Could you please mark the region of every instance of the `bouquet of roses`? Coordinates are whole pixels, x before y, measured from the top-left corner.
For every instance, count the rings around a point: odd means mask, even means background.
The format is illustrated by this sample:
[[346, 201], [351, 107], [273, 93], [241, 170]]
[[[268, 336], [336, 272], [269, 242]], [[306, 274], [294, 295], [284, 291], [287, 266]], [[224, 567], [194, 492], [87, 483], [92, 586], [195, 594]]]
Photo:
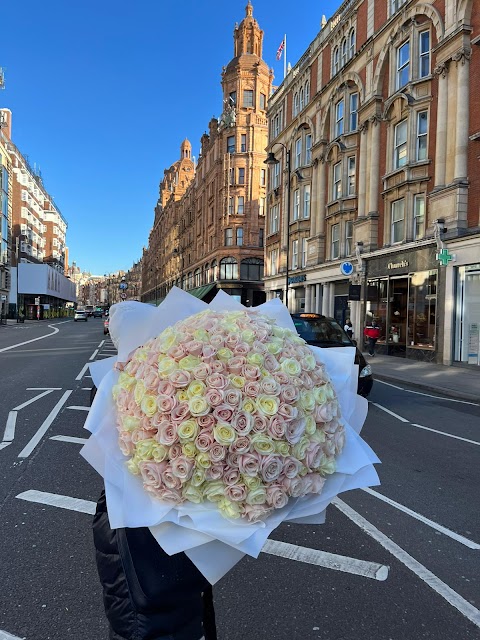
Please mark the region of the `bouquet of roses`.
[[308, 346], [297, 334], [288, 311], [278, 299], [249, 310], [221, 291], [209, 306], [185, 292], [174, 288], [158, 308], [136, 302], [116, 304], [110, 313], [110, 333], [118, 349], [118, 357], [94, 363], [90, 369], [98, 391], [85, 426], [92, 434], [81, 453], [104, 478], [111, 527], [148, 527], [167, 554], [184, 551], [213, 584], [247, 553], [257, 557], [271, 532], [284, 521], [323, 523], [327, 506], [339, 492], [379, 483], [372, 464], [379, 460], [358, 434], [366, 415], [367, 402], [356, 394], [357, 374], [353, 348], [323, 349]]

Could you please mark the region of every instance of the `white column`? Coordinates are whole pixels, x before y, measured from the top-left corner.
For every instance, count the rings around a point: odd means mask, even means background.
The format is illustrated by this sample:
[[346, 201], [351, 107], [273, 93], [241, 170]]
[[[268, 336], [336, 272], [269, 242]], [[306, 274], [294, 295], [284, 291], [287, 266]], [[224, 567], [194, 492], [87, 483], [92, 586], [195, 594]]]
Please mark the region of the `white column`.
[[448, 68], [446, 62], [435, 68], [434, 72], [438, 78], [437, 120], [436, 139], [435, 166], [435, 175], [434, 186], [444, 186], [446, 181], [446, 160], [447, 138], [448, 99]]
[[367, 136], [367, 123], [364, 123], [360, 129], [360, 139], [359, 168], [358, 202], [358, 217], [364, 217], [366, 208], [366, 194], [367, 172], [367, 143], [368, 145]]
[[305, 285], [305, 312], [311, 312], [311, 298], [312, 290], [311, 285]]
[[321, 285], [316, 283], [315, 288], [315, 312], [319, 314], [321, 313], [322, 305], [322, 300]]
[[324, 283], [323, 286], [322, 308], [322, 314], [328, 316], [329, 314], [330, 291], [330, 283]]
[[370, 176], [369, 203], [369, 212], [378, 212], [378, 194], [380, 169], [379, 165], [380, 153], [380, 121], [375, 117], [370, 127], [371, 132], [370, 136], [371, 144], [371, 159], [369, 169]]
[[469, 80], [470, 52], [464, 49], [454, 56], [457, 63], [457, 103], [456, 126], [455, 161], [454, 179], [462, 179], [466, 178], [468, 174], [467, 163], [467, 155], [469, 124]]

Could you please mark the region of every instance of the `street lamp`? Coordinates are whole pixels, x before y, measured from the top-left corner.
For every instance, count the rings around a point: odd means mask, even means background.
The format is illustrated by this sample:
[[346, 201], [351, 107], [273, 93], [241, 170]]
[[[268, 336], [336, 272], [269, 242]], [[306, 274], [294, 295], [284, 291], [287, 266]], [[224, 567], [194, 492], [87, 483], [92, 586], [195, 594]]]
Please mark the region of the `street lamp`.
[[[285, 165], [287, 172], [287, 205], [286, 218], [287, 232], [286, 237], [287, 241], [286, 252], [286, 265], [285, 288], [285, 304], [288, 310], [289, 277], [289, 264], [290, 242], [290, 210], [291, 202], [290, 204], [291, 196], [291, 154], [286, 145], [280, 142], [276, 142], [272, 148], [278, 145], [282, 146], [285, 153], [285, 158], [286, 160]], [[278, 165], [280, 162], [272, 151], [270, 151], [264, 163], [270, 166]]]

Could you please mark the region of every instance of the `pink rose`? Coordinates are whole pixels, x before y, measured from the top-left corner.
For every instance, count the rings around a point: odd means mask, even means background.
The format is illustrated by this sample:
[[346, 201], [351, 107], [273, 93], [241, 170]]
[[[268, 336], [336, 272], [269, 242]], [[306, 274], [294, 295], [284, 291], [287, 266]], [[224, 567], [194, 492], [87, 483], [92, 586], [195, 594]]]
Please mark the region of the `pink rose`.
[[171, 396], [175, 394], [175, 387], [167, 380], [160, 380], [158, 386], [157, 390], [158, 394], [167, 396]]
[[163, 414], [159, 412], [156, 412], [152, 418], [152, 426], [156, 427], [158, 429], [159, 426], [164, 422], [169, 423], [167, 417]]
[[216, 348], [209, 344], [204, 344], [202, 350], [202, 357], [204, 361], [208, 363], [212, 361], [216, 354], [217, 350]]
[[183, 483], [188, 480], [189, 480], [193, 472], [194, 464], [194, 460], [182, 455], [171, 461], [171, 466], [173, 475], [180, 479]]
[[227, 455], [227, 459], [226, 461], [228, 466], [234, 468], [238, 468], [239, 466], [239, 454], [234, 452], [229, 452]]
[[174, 407], [176, 407], [178, 403], [177, 399], [174, 395], [170, 396], [162, 395], [158, 395], [156, 399], [157, 403], [158, 411], [164, 413], [170, 413]]
[[247, 518], [250, 523], [256, 523], [264, 521], [271, 511], [267, 506], [263, 505], [248, 505], [248, 504], [244, 506], [243, 515]]
[[302, 382], [305, 389], [311, 389], [314, 387], [314, 383], [311, 377], [306, 371], [302, 371], [299, 376], [299, 377]]
[[199, 416], [196, 418], [198, 426], [202, 429], [203, 433], [209, 429], [213, 429], [215, 425], [215, 421], [214, 417], [210, 414], [208, 414], [203, 416]]
[[209, 451], [210, 458], [213, 464], [220, 462], [225, 459], [226, 455], [226, 448], [223, 446], [215, 442], [211, 447]]
[[286, 425], [285, 421], [282, 416], [277, 415], [270, 418], [267, 429], [267, 431], [272, 438], [276, 440], [280, 440], [284, 439], [285, 434], [286, 430]]
[[239, 454], [246, 453], [250, 450], [251, 442], [249, 438], [245, 436], [238, 436], [235, 441], [229, 447], [229, 452]]
[[306, 422], [304, 418], [298, 418], [300, 419], [293, 420], [287, 423], [286, 431], [285, 435], [286, 439], [290, 444], [294, 445], [298, 443], [305, 432], [305, 426]]
[[202, 452], [207, 452], [212, 446], [214, 441], [213, 434], [202, 432], [196, 437], [195, 444], [198, 450]]
[[203, 362], [193, 369], [193, 375], [196, 380], [206, 380], [207, 377], [212, 373], [212, 369], [210, 365], [204, 362]]
[[221, 405], [217, 406], [214, 410], [212, 414], [217, 421], [224, 422], [229, 424], [232, 418], [233, 414], [233, 410], [228, 404], [222, 403]]
[[118, 440], [120, 449], [125, 456], [131, 456], [134, 454], [135, 448], [131, 438], [131, 433], [126, 431], [122, 431], [119, 435], [119, 439]]
[[226, 366], [222, 362], [218, 360], [214, 360], [211, 364], [212, 372], [214, 373], [221, 374], [225, 372], [226, 370]]
[[311, 473], [313, 474], [308, 474], [310, 480], [312, 484], [309, 492], [319, 494], [322, 492], [325, 482], [325, 478], [320, 475], [321, 474], [315, 473]]
[[290, 479], [297, 477], [302, 467], [302, 463], [296, 458], [292, 456], [287, 456], [284, 460], [283, 474]]
[[258, 340], [254, 340], [252, 347], [253, 352], [262, 354], [266, 352], [268, 350], [267, 349], [266, 345], [262, 342]]
[[285, 372], [281, 371], [276, 371], [273, 376], [276, 381], [281, 385], [290, 384], [291, 382], [290, 378]]
[[257, 382], [251, 381], [247, 381], [244, 387], [244, 392], [246, 396], [253, 398], [257, 397], [260, 393], [260, 386]]
[[255, 477], [259, 470], [260, 466], [259, 457], [254, 453], [246, 453], [238, 456], [238, 466], [241, 474], [251, 477]]
[[262, 392], [268, 395], [279, 395], [281, 388], [280, 384], [272, 377], [266, 377], [261, 380], [260, 387]]
[[287, 494], [293, 497], [299, 497], [305, 494], [303, 492], [304, 486], [303, 481], [301, 477], [295, 477], [291, 479], [285, 479], [282, 483], [286, 490]]
[[233, 484], [235, 485], [230, 485], [225, 488], [225, 496], [230, 500], [234, 502], [240, 502], [246, 499], [247, 493], [246, 487], [241, 484]]
[[235, 356], [243, 356], [245, 357], [250, 352], [250, 348], [248, 344], [244, 342], [242, 342], [237, 344], [233, 350], [233, 352]]
[[168, 463], [161, 473], [161, 479], [165, 486], [169, 489], [181, 489], [181, 480], [173, 473], [171, 465]]
[[288, 497], [282, 487], [278, 485], [272, 485], [267, 488], [267, 503], [275, 509], [279, 509], [284, 507], [288, 501]]
[[162, 489], [154, 490], [155, 497], [159, 498], [163, 502], [170, 504], [180, 504], [183, 500], [180, 491], [173, 488]]
[[241, 402], [242, 398], [242, 392], [238, 389], [227, 389], [224, 393], [224, 398], [226, 403], [231, 406], [234, 407], [238, 406]]
[[152, 368], [147, 374], [144, 380], [146, 388], [150, 390], [156, 390], [160, 379], [157, 372]]
[[297, 417], [298, 413], [298, 409], [295, 407], [285, 403], [280, 403], [278, 410], [278, 415], [282, 416], [287, 422], [293, 420]]
[[206, 479], [210, 481], [219, 480], [222, 478], [223, 474], [224, 467], [222, 463], [218, 463], [214, 465], [213, 465], [206, 470], [206, 474], [205, 475]]
[[283, 462], [280, 456], [273, 455], [269, 455], [267, 456], [262, 456], [262, 459], [260, 465], [261, 476], [265, 482], [269, 483], [273, 482], [278, 479], [283, 469]]
[[190, 416], [189, 404], [185, 402], [181, 402], [171, 410], [171, 420], [175, 422], [181, 422]]
[[181, 344], [176, 344], [169, 348], [166, 353], [170, 357], [177, 361], [177, 362], [187, 355], [187, 353], [185, 347]]
[[249, 413], [242, 411], [238, 411], [233, 417], [231, 421], [231, 425], [239, 435], [246, 436], [252, 430], [254, 422], [253, 416]]
[[214, 348], [218, 350], [224, 346], [225, 342], [224, 336], [218, 333], [216, 333], [210, 337], [210, 343]]
[[156, 427], [153, 423], [151, 419], [146, 416], [143, 416], [141, 420], [141, 427], [146, 431], [156, 431]]
[[242, 371], [243, 367], [246, 363], [246, 358], [243, 356], [235, 356], [229, 360], [227, 364], [228, 366], [228, 370], [232, 373], [236, 375], [240, 375]]
[[262, 375], [259, 367], [255, 365], [245, 364], [242, 371], [242, 375], [249, 381], [256, 381], [260, 379]]
[[130, 360], [126, 366], [125, 367], [125, 371], [130, 374], [128, 375], [134, 376], [136, 373], [140, 364], [138, 361], [134, 360]]
[[[318, 443], [312, 442], [307, 449], [304, 460], [304, 464], [310, 469], [314, 469], [319, 467], [322, 461], [323, 453], [322, 446]], [[334, 445], [333, 448], [334, 451]]]
[[131, 440], [133, 444], [136, 444], [141, 441], [144, 440], [148, 439], [152, 437], [152, 433], [140, 428], [138, 428], [131, 432]]
[[194, 356], [198, 356], [202, 354], [203, 344], [203, 343], [198, 340], [194, 340], [187, 341], [184, 345], [188, 353]]
[[324, 427], [323, 427], [326, 434], [334, 434], [340, 427], [339, 423], [337, 419], [333, 419], [327, 423], [325, 423]]
[[227, 467], [224, 471], [223, 478], [224, 483], [227, 485], [233, 485], [238, 483], [240, 479], [240, 473], [239, 469], [235, 468], [231, 468]]
[[139, 463], [139, 467], [143, 482], [145, 487], [148, 486], [156, 488], [162, 488], [162, 484], [161, 473], [167, 468], [167, 463], [165, 462], [158, 463], [149, 461], [143, 461]]
[[225, 346], [232, 350], [238, 343], [240, 339], [239, 335], [235, 333], [231, 333], [233, 334], [228, 335], [225, 341]]
[[182, 446], [181, 444], [177, 442], [170, 447], [169, 452], [169, 456], [170, 460], [173, 460], [181, 456], [182, 456]]
[[285, 403], [290, 404], [297, 401], [299, 397], [299, 389], [292, 384], [286, 384], [281, 387], [281, 391], [280, 396], [281, 401]]
[[335, 433], [333, 437], [333, 439], [335, 446], [335, 454], [337, 455], [343, 450], [345, 443], [346, 435], [344, 427], [340, 427]]
[[267, 428], [267, 420], [265, 416], [258, 414], [253, 417], [255, 418], [254, 419], [253, 430], [260, 433], [265, 432]]
[[223, 393], [220, 389], [210, 388], [205, 392], [205, 398], [208, 404], [212, 407], [216, 407], [222, 404], [224, 400]]
[[277, 359], [274, 355], [270, 354], [267, 354], [264, 359], [264, 368], [271, 373], [275, 372], [279, 369], [280, 365]]
[[334, 455], [335, 451], [335, 444], [333, 440], [327, 436], [326, 440], [322, 445], [323, 452], [328, 456], [330, 457]]
[[192, 379], [190, 372], [181, 370], [176, 370], [171, 372], [169, 376], [169, 380], [175, 388], [184, 388], [188, 386]]
[[221, 373], [213, 373], [207, 377], [206, 382], [208, 387], [219, 390], [224, 390], [229, 384], [229, 379]]
[[158, 442], [167, 446], [170, 446], [179, 441], [178, 440], [177, 428], [175, 425], [165, 422], [160, 425], [157, 432], [156, 439]]

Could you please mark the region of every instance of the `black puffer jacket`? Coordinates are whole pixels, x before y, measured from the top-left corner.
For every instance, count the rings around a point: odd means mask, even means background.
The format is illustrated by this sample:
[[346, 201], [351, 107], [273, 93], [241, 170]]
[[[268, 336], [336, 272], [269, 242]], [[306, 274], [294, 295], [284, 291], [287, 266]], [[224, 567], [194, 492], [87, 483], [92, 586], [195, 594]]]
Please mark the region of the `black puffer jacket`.
[[147, 528], [125, 529], [112, 530], [109, 524], [105, 496], [103, 491], [97, 505], [93, 528], [98, 572], [103, 589], [105, 610], [110, 626], [110, 640], [201, 640], [216, 640], [215, 626], [211, 586], [184, 553], [169, 556], [163, 551]]

